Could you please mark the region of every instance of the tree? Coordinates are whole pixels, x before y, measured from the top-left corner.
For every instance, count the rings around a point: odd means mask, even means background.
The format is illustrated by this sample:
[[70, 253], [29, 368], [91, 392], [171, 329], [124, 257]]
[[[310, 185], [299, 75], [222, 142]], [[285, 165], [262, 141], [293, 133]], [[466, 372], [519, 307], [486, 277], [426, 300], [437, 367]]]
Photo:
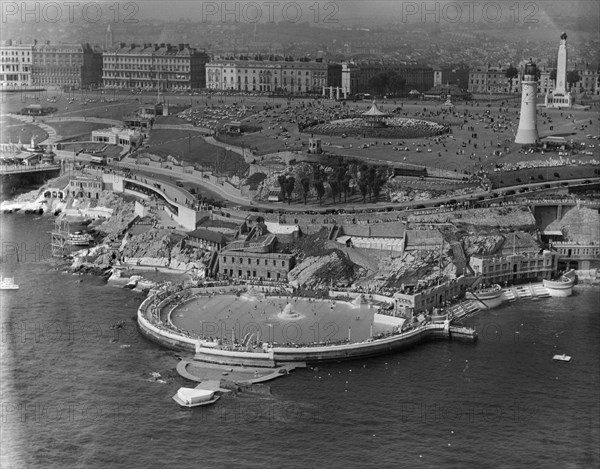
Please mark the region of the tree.
[[406, 83], [406, 79], [397, 73], [393, 71], [391, 76], [390, 76], [388, 85], [389, 89], [392, 94], [397, 94], [403, 92], [405, 88]]
[[278, 176], [277, 180], [280, 186], [281, 190], [282, 197], [284, 202], [285, 202], [286, 186], [287, 181], [287, 177], [285, 175], [282, 175]]
[[386, 74], [382, 72], [376, 75], [369, 79], [368, 83], [369, 89], [373, 90], [377, 94], [383, 94], [383, 91], [387, 85], [387, 78]]
[[369, 192], [369, 182], [366, 174], [361, 174], [361, 176], [358, 182], [358, 186], [363, 198], [363, 203], [366, 203], [366, 197]]
[[377, 201], [381, 192], [382, 187], [383, 187], [387, 180], [387, 176], [385, 168], [379, 167], [374, 173], [371, 183], [371, 188], [374, 199]]
[[553, 69], [550, 73], [549, 77], [551, 81], [555, 82], [557, 77], [557, 70], [555, 69]]
[[325, 193], [325, 188], [322, 180], [320, 178], [314, 180], [313, 185], [317, 193], [317, 196], [319, 200], [319, 201], [320, 206], [322, 202], [322, 198]]
[[341, 189], [344, 193], [345, 203], [347, 202], [347, 197], [350, 190], [350, 183], [352, 179], [351, 175], [348, 173], [346, 173], [341, 183]]
[[295, 177], [291, 176], [287, 178], [285, 186], [286, 192], [288, 199], [288, 203], [291, 203], [291, 196], [293, 192], [295, 184]]
[[304, 201], [305, 205], [307, 202], [307, 197], [309, 193], [310, 189], [310, 179], [306, 176], [301, 179], [301, 185], [303, 193]]
[[518, 77], [519, 73], [518, 69], [511, 64], [507, 69], [505, 75], [508, 80], [509, 80], [509, 84], [510, 88], [509, 87], [509, 92], [512, 92], [513, 84], [513, 80]]
[[574, 85], [581, 80], [581, 76], [577, 70], [571, 70], [567, 72], [567, 77], [566, 77], [569, 88], [569, 89]]
[[[328, 183], [330, 185], [331, 191], [332, 199], [335, 205], [336, 197], [339, 193], [339, 185], [337, 179], [336, 179], [334, 174], [331, 174], [329, 178]], [[341, 202], [341, 198], [340, 196], [340, 200]]]

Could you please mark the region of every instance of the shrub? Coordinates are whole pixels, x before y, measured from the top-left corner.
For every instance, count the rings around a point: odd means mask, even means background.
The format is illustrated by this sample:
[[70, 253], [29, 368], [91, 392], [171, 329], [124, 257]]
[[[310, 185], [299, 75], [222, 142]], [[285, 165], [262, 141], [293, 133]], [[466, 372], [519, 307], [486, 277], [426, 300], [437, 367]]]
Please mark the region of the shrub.
[[257, 190], [260, 183], [266, 179], [266, 174], [261, 172], [256, 172], [250, 176], [246, 179], [246, 183], [250, 186], [250, 190]]

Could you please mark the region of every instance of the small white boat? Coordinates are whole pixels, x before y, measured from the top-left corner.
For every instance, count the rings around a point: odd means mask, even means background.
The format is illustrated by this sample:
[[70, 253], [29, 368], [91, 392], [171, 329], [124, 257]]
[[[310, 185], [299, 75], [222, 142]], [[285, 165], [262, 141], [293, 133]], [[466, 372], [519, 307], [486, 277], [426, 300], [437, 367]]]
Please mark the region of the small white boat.
[[553, 360], [559, 361], [570, 362], [572, 357], [565, 354], [559, 354], [561, 355], [556, 354], [558, 355], [554, 355]]
[[88, 233], [84, 233], [79, 231], [69, 234], [68, 241], [69, 245], [80, 246], [88, 246], [93, 239], [93, 237]]
[[215, 403], [221, 396], [215, 395], [214, 391], [205, 390], [203, 389], [189, 388], [181, 387], [172, 398], [176, 402], [183, 407], [194, 407], [208, 405]]
[[14, 283], [14, 277], [1, 277], [0, 275], [0, 290], [10, 290], [19, 289], [18, 285]]

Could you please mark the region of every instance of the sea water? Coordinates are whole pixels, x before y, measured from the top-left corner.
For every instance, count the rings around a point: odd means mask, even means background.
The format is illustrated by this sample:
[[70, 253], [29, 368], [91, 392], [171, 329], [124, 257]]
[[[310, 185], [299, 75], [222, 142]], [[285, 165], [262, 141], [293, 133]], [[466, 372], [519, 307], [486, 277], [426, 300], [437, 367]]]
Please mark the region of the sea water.
[[[17, 214], [1, 216], [2, 276], [14, 276], [21, 289], [0, 292], [2, 319], [1, 358], [1, 467], [92, 467], [300, 467], [389, 467], [598, 467], [600, 463], [600, 322], [598, 289], [576, 289], [572, 297], [521, 301], [476, 315], [465, 323], [477, 329], [480, 339], [476, 344], [444, 341], [424, 343], [391, 355], [300, 369], [270, 383], [272, 394], [226, 395], [212, 407], [181, 410], [171, 398], [180, 386], [194, 386], [176, 374], [176, 354], [140, 337], [133, 319], [141, 299], [139, 293], [108, 286], [98, 277], [61, 273], [61, 264], [51, 258], [50, 240], [53, 218]], [[553, 362], [553, 355], [563, 353], [573, 356], [571, 363]], [[166, 384], [152, 378], [152, 372], [159, 372]]]

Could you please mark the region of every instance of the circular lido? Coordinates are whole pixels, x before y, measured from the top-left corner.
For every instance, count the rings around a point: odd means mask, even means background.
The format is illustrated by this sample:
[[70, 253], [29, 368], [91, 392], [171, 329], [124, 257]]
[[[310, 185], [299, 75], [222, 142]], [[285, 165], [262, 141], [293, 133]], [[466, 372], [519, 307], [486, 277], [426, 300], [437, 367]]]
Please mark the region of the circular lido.
[[273, 295], [260, 297], [243, 293], [238, 296], [234, 294], [202, 295], [188, 298], [184, 303], [171, 305], [167, 319], [176, 329], [187, 331], [192, 335], [206, 340], [217, 339], [223, 347], [238, 343], [249, 334], [254, 334], [252, 342], [264, 343], [294, 346], [308, 345], [313, 346], [317, 343], [337, 343], [345, 341], [355, 342], [369, 339], [373, 323], [373, 334], [392, 332], [393, 327], [375, 322], [375, 315], [377, 308], [365, 303], [358, 307], [348, 301], [315, 299], [310, 298]]
[[[383, 314], [378, 305], [359, 296], [349, 301], [338, 299], [318, 299], [267, 294], [263, 297], [254, 293], [226, 291], [222, 288], [217, 290], [199, 289], [186, 290], [173, 294], [162, 292], [154, 293], [143, 302], [138, 311], [138, 323], [143, 336], [169, 348], [194, 352], [196, 360], [221, 364], [272, 367], [292, 362], [310, 363], [357, 358], [387, 353], [430, 339], [452, 338], [472, 341], [476, 339], [475, 330], [451, 326], [449, 320], [410, 325], [404, 318]], [[393, 298], [386, 298], [393, 303]]]

